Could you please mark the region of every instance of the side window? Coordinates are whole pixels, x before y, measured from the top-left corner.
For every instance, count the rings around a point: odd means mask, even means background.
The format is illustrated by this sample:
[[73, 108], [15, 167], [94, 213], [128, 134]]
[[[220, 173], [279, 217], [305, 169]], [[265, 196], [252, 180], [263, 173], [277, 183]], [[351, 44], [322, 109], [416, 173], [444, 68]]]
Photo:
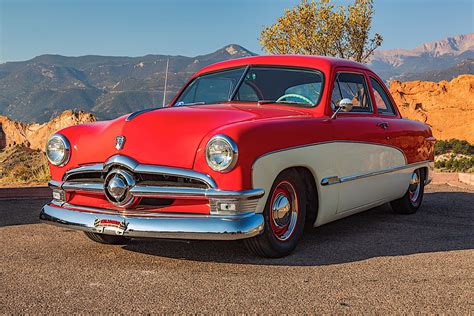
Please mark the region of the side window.
[[372, 86], [375, 99], [376, 106], [379, 113], [384, 114], [394, 115], [395, 113], [393, 109], [393, 105], [391, 104], [390, 99], [379, 82], [373, 78], [370, 78], [371, 84]]
[[334, 84], [334, 88], [332, 92], [332, 97], [331, 101], [333, 109], [337, 108], [337, 106], [342, 99], [347, 98], [352, 100], [353, 106], [351, 112], [373, 113], [373, 109], [370, 100], [370, 94], [369, 96], [367, 85], [365, 81], [365, 77], [361, 74], [353, 73], [347, 73], [341, 72], [336, 75]]

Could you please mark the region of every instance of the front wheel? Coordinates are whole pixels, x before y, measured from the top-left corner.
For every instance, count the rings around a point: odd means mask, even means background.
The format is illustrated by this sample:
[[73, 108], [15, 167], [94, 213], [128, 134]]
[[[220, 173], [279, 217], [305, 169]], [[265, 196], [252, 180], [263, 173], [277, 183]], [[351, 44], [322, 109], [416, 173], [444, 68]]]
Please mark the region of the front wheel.
[[88, 232], [84, 232], [85, 235], [90, 239], [96, 242], [104, 244], [120, 245], [124, 245], [128, 243], [131, 239], [123, 236], [117, 236], [102, 234]]
[[245, 244], [249, 250], [258, 256], [276, 258], [285, 256], [289, 254], [295, 249], [298, 242], [302, 236], [305, 222], [305, 205], [304, 182], [302, 178], [296, 170], [286, 170], [281, 173], [274, 182], [267, 201], [264, 212], [264, 231], [261, 235], [244, 240]]
[[391, 206], [393, 210], [397, 213], [402, 214], [415, 214], [420, 207], [422, 203], [424, 191], [425, 176], [423, 171], [421, 169], [417, 169], [412, 173], [409, 186], [407, 191], [403, 197], [397, 200], [391, 202]]

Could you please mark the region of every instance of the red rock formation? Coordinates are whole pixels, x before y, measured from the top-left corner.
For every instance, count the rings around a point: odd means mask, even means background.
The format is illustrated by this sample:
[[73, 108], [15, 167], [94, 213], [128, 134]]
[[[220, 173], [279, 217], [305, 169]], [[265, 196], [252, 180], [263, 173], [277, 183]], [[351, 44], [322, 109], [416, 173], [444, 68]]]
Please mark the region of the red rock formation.
[[92, 114], [81, 111], [77, 112], [67, 110], [47, 123], [39, 124], [36, 123], [28, 124], [11, 120], [4, 116], [0, 116], [0, 149], [17, 145], [22, 145], [34, 149], [39, 149], [44, 150], [46, 142], [49, 136], [58, 130], [59, 130], [68, 126], [89, 122], [93, 122], [97, 120]]
[[389, 88], [401, 112], [404, 117], [421, 121], [429, 124], [432, 128], [434, 136], [439, 139], [446, 139], [455, 138], [468, 141], [474, 144], [474, 75], [462, 75], [450, 81], [442, 81], [438, 83], [418, 81], [406, 82], [392, 81]]

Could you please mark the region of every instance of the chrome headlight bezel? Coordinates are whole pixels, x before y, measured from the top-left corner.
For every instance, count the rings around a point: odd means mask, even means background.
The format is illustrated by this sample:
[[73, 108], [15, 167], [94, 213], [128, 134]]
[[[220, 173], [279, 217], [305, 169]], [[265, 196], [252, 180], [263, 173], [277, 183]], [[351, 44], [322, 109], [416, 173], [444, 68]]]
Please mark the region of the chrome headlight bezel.
[[[45, 149], [48, 160], [52, 165], [56, 166], [61, 167], [67, 164], [69, 160], [70, 156], [70, 153], [71, 149], [70, 144], [66, 137], [60, 134], [53, 134], [48, 140], [46, 144], [46, 149]], [[61, 144], [61, 147], [62, 155], [60, 159], [54, 160], [51, 155], [51, 151], [50, 146], [53, 141], [55, 142], [59, 141], [59, 144]]]
[[[237, 162], [238, 158], [238, 148], [236, 143], [229, 137], [223, 134], [219, 134], [212, 137], [207, 143], [205, 153], [206, 161], [209, 167], [213, 170], [218, 172], [225, 173], [231, 171], [235, 166]], [[216, 142], [220, 142], [222, 144], [227, 147], [227, 150], [231, 155], [229, 162], [221, 166], [213, 160], [210, 151], [212, 147]]]

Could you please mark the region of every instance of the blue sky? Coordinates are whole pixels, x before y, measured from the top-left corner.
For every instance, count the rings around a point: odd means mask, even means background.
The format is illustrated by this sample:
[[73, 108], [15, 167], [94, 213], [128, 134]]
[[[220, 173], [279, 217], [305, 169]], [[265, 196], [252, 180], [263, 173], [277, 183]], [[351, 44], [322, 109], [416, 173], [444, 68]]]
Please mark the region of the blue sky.
[[[263, 26], [272, 24], [283, 12], [284, 8], [288, 8], [298, 4], [296, 0], [127, 0], [0, 0], [0, 62], [29, 59], [37, 55], [49, 53], [76, 56], [89, 54], [123, 56], [139, 56], [149, 54], [162, 54], [194, 56], [211, 52], [231, 43], [239, 44], [257, 53], [262, 52], [258, 43], [259, 34]], [[474, 32], [474, 15], [473, 0], [375, 0], [375, 12], [372, 30], [381, 33], [384, 38], [383, 49], [396, 48], [410, 48], [422, 43], [439, 39], [449, 36]], [[345, 4], [353, 1], [337, 0], [335, 4]]]

